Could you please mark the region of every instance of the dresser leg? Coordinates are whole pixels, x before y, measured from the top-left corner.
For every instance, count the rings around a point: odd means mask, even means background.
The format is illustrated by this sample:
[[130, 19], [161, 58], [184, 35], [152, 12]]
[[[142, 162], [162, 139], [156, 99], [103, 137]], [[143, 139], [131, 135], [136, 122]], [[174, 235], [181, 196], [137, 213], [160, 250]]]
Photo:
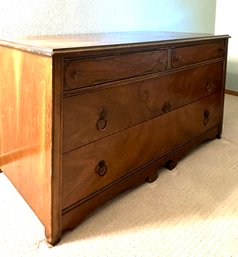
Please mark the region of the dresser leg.
[[169, 160], [165, 163], [165, 167], [170, 170], [173, 170], [177, 165], [177, 161], [173, 160]]
[[58, 235], [52, 235], [52, 237], [49, 237], [47, 233], [47, 231], [45, 234], [46, 238], [46, 242], [49, 248], [50, 248], [56, 245], [60, 242], [61, 238], [61, 233]]
[[0, 173], [4, 173], [3, 172], [0, 168]]
[[55, 246], [60, 242], [61, 238], [60, 238], [55, 241], [51, 242], [47, 241], [47, 245], [50, 249], [51, 248]]
[[218, 130], [218, 132], [216, 136], [217, 139], [221, 139], [222, 133], [222, 125], [223, 124], [219, 125]]
[[154, 182], [158, 177], [158, 172], [157, 171], [147, 177], [147, 181], [150, 183]]

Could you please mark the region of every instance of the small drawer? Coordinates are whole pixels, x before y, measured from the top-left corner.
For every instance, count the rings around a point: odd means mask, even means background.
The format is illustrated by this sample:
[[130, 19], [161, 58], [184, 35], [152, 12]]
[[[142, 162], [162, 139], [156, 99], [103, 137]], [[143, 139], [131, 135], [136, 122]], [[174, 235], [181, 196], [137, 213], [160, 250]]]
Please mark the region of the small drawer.
[[225, 51], [225, 46], [223, 41], [220, 42], [205, 44], [183, 47], [173, 49], [172, 54], [172, 67], [176, 68], [182, 66], [201, 62], [213, 59], [220, 58], [224, 57]]
[[217, 93], [194, 103], [147, 121], [125, 130], [92, 143], [63, 155], [62, 192], [62, 205], [63, 209], [99, 190], [128, 173], [179, 146], [186, 143], [200, 135], [207, 130], [220, 124], [220, 104], [221, 94]]
[[65, 70], [64, 74], [65, 78], [65, 90], [69, 90], [73, 89], [80, 88], [103, 83], [128, 78], [145, 74], [157, 72], [165, 70], [167, 68], [168, 58], [168, 50], [163, 50], [161, 51], [142, 52], [140, 53], [126, 54], [111, 56], [101, 57], [86, 59], [82, 59], [73, 61], [71, 60], [65, 62]]
[[164, 76], [124, 85], [79, 95], [64, 98], [63, 103], [63, 151], [64, 153], [94, 141], [132, 126], [156, 116], [166, 113], [198, 99], [214, 93], [220, 90], [222, 85], [222, 75], [223, 63], [219, 62], [187, 70]]

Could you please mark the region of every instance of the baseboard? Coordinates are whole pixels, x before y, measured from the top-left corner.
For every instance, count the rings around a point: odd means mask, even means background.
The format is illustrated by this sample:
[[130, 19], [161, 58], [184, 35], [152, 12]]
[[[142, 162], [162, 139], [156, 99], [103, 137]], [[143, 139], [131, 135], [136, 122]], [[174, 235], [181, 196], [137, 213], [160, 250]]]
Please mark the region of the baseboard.
[[225, 93], [228, 94], [236, 96], [238, 96], [238, 92], [236, 91], [231, 90], [227, 89], [225, 89]]

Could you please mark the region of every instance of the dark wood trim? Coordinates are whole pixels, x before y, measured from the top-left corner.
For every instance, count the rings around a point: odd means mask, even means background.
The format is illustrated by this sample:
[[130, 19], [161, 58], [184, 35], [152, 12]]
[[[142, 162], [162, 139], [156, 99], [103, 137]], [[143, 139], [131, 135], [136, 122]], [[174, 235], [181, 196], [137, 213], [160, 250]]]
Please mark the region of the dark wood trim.
[[225, 93], [231, 95], [238, 96], [238, 92], [233, 90], [225, 89]]

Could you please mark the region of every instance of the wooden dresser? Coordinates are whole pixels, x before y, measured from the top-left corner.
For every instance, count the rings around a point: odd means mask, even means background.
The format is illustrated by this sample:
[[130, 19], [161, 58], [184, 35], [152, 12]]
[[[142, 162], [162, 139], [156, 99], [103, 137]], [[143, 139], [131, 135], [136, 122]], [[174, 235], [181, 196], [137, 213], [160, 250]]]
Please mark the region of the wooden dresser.
[[48, 242], [54, 245], [58, 242], [63, 231], [78, 224], [94, 209], [121, 192], [146, 181], [153, 182], [157, 177], [159, 168], [166, 167], [173, 170], [179, 160], [190, 150], [206, 140], [220, 137], [222, 130], [224, 91], [228, 40], [229, 36], [221, 35], [157, 32], [138, 32], [134, 33], [117, 33], [25, 38], [0, 42], [0, 162], [1, 170], [6, 175], [33, 210], [44, 225]]

